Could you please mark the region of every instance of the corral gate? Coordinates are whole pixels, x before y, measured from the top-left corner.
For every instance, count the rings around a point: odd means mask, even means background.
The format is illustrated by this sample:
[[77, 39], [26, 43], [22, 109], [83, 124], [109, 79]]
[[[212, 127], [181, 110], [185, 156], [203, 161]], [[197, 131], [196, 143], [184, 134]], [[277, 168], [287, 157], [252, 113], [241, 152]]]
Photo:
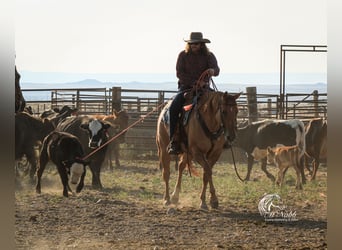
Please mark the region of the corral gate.
[[281, 45], [280, 48], [280, 84], [279, 105], [279, 112], [280, 118], [284, 119], [287, 118], [287, 110], [285, 104], [285, 84], [286, 56], [286, 52], [327, 52], [327, 46], [325, 45]]

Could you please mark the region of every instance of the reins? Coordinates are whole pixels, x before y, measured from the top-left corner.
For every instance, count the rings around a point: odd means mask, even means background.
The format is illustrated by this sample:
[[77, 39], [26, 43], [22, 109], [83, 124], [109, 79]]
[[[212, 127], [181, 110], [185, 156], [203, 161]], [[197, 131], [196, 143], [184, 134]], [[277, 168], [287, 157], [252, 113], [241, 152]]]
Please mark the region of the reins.
[[234, 169], [236, 174], [240, 181], [244, 182], [244, 181], [239, 174], [237, 170], [235, 159], [233, 151], [233, 147], [231, 146], [230, 145], [231, 150], [233, 163], [234, 165]]
[[[199, 89], [203, 88], [203, 86], [201, 86], [201, 83], [204, 82], [205, 77], [207, 76], [209, 77], [209, 81], [208, 88], [210, 88], [210, 83], [215, 91], [218, 91], [218, 89], [213, 80], [210, 76], [209, 73], [209, 69], [205, 71], [204, 71], [199, 78], [196, 84], [196, 96], [197, 94]], [[213, 140], [213, 139], [217, 139], [222, 133], [223, 131], [222, 127], [216, 132], [215, 133], [211, 133], [208, 129], [204, 122], [199, 113], [198, 112], [198, 117], [202, 127], [203, 128], [206, 135]], [[234, 154], [232, 146], [230, 146], [231, 150], [234, 167], [235, 172], [240, 181], [244, 182], [244, 181], [239, 174], [237, 170]]]
[[168, 102], [166, 102], [159, 105], [155, 108], [153, 109], [145, 115], [143, 116], [139, 119], [126, 128], [121, 131], [117, 134], [108, 140], [108, 141], [101, 145], [97, 148], [92, 151], [87, 155], [82, 158], [82, 160], [85, 160], [107, 145], [129, 130], [129, 129], [133, 127], [144, 120], [145, 118], [149, 116], [154, 112], [159, 109], [167, 103]]

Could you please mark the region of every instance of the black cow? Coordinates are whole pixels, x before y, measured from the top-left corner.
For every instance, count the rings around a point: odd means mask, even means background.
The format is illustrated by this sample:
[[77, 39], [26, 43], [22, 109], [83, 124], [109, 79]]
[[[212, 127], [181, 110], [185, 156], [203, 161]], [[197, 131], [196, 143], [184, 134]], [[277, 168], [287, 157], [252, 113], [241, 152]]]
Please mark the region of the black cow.
[[[275, 147], [278, 145], [290, 146], [294, 145], [298, 145], [301, 150], [303, 155], [305, 151], [305, 138], [304, 125], [302, 121], [295, 119], [291, 120], [265, 120], [253, 123], [238, 129], [236, 140], [234, 145], [243, 149], [247, 153], [248, 163], [248, 171], [245, 179], [249, 181], [254, 160], [261, 160], [261, 168], [266, 174], [273, 182], [275, 179], [273, 175], [267, 171], [266, 167], [267, 161], [267, 147]], [[303, 183], [305, 182], [304, 171], [302, 167], [301, 171], [302, 173]]]
[[42, 120], [31, 115], [25, 112], [15, 114], [15, 160], [20, 160], [25, 154], [27, 159], [31, 166], [30, 171], [30, 177], [32, 182], [36, 169], [36, 165], [38, 160], [38, 156], [35, 150], [35, 146], [39, 145], [39, 142], [43, 141], [44, 137], [54, 130], [53, 122], [47, 119]]
[[16, 65], [15, 67], [15, 113], [22, 112], [24, 109], [26, 105], [26, 102], [23, 96], [20, 85], [20, 77], [21, 77], [17, 70]]
[[311, 172], [311, 180], [315, 180], [317, 170], [319, 166], [321, 160], [325, 159], [326, 161], [327, 155], [327, 120], [320, 118], [317, 118], [310, 120], [306, 128], [305, 136], [306, 148], [305, 166], [308, 168], [308, 158], [313, 158], [312, 164], [313, 168]]
[[[41, 119], [47, 118], [51, 120], [52, 119], [54, 120], [55, 126], [65, 118], [76, 114], [78, 110], [77, 108], [69, 108], [71, 107], [64, 105], [61, 109], [57, 108], [51, 109], [52, 110], [47, 110], [41, 113], [40, 116]], [[58, 117], [60, 119], [55, 119]]]
[[54, 130], [58, 122], [62, 120], [70, 114], [67, 110], [66, 112], [59, 114], [55, 117], [50, 119], [41, 119], [29, 114], [26, 112], [15, 113], [15, 160], [20, 160], [25, 154], [27, 159], [30, 164], [30, 177], [32, 181], [36, 170], [36, 166], [39, 156], [39, 152], [37, 155], [35, 148], [39, 147], [45, 136]]
[[[90, 116], [73, 116], [67, 118], [60, 122], [56, 128], [56, 132], [57, 131], [67, 132], [77, 137], [80, 141], [84, 151], [86, 155], [87, 155], [97, 148], [108, 141], [107, 129], [110, 127], [110, 124], [93, 118]], [[106, 152], [107, 146], [105, 146], [98, 151], [93, 154], [89, 157], [89, 167], [92, 173], [92, 187], [103, 189], [100, 178], [100, 174], [101, 166], [104, 160]]]
[[69, 180], [68, 176], [70, 176], [70, 180], [72, 184], [78, 184], [76, 188], [76, 192], [79, 193], [82, 189], [84, 185], [84, 179], [86, 172], [86, 165], [90, 163], [83, 160], [84, 152], [82, 146], [78, 138], [70, 134], [65, 132], [61, 132], [53, 131], [45, 138], [42, 144], [42, 148], [41, 148], [39, 165], [37, 171], [37, 177], [36, 192], [40, 194], [41, 192], [41, 179], [42, 175], [47, 163], [51, 160], [56, 166], [60, 176], [63, 186], [63, 196], [68, 197], [68, 189], [70, 192], [72, 191], [69, 185]]

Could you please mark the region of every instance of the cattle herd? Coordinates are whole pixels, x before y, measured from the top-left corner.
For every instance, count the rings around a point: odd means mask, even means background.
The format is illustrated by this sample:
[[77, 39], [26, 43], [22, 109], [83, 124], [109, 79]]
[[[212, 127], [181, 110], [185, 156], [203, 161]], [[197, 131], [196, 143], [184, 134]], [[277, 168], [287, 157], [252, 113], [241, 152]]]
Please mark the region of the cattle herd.
[[[110, 115], [77, 115], [77, 109], [65, 106], [60, 109], [51, 110], [44, 112], [39, 116], [34, 115], [25, 107], [25, 101], [20, 93], [20, 87], [17, 83], [18, 91], [16, 95], [15, 126], [15, 156], [16, 164], [25, 156], [30, 166], [29, 175], [32, 182], [36, 182], [36, 192], [41, 193], [41, 178], [46, 164], [50, 161], [56, 165], [59, 174], [63, 185], [63, 195], [67, 197], [71, 190], [69, 183], [77, 185], [76, 192], [80, 192], [84, 185], [84, 180], [87, 166], [92, 174], [92, 188], [103, 189], [100, 176], [101, 169], [108, 166], [113, 169], [111, 156], [115, 154], [115, 164], [119, 167], [119, 144], [123, 142], [128, 125], [128, 116], [126, 111], [115, 111]], [[297, 181], [296, 188], [301, 189], [306, 180], [304, 172], [306, 168], [310, 173], [311, 179], [315, 179], [319, 165], [322, 160], [326, 161], [327, 155], [327, 120], [322, 118], [315, 118], [308, 121], [302, 121], [297, 119], [285, 120], [265, 120], [252, 123], [238, 128], [236, 138], [231, 146], [240, 148], [247, 154], [247, 171], [246, 180], [250, 179], [252, 168], [255, 161], [261, 161], [261, 168], [270, 179], [281, 186], [286, 170], [292, 165], [297, 172]], [[277, 181], [267, 169], [267, 163], [274, 163], [279, 169]], [[107, 140], [120, 133], [119, 137], [108, 144]], [[16, 78], [16, 83], [19, 82], [20, 74]]]
[[[101, 189], [103, 188], [100, 177], [101, 168], [106, 158], [110, 158], [112, 154], [116, 156], [116, 163], [119, 164], [119, 148], [118, 144], [124, 142], [124, 133], [119, 133], [129, 125], [127, 113], [123, 110], [118, 112], [114, 111], [112, 115], [104, 116], [99, 116], [77, 115], [77, 109], [65, 106], [60, 110], [50, 110], [41, 114], [40, 116], [35, 116], [25, 111], [15, 113], [15, 157], [16, 163], [25, 156], [30, 166], [29, 173], [31, 182], [34, 182], [37, 176], [36, 192], [41, 193], [41, 178], [46, 165], [50, 161], [56, 165], [59, 174], [64, 188], [63, 195], [67, 197], [70, 190], [68, 175], [72, 184], [77, 184], [76, 192], [82, 191], [84, 178], [86, 171], [86, 166], [88, 166], [92, 175], [92, 187]], [[108, 140], [118, 134], [122, 134], [117, 139], [107, 145], [103, 146]], [[78, 177], [73, 178], [77, 171], [79, 172]]]

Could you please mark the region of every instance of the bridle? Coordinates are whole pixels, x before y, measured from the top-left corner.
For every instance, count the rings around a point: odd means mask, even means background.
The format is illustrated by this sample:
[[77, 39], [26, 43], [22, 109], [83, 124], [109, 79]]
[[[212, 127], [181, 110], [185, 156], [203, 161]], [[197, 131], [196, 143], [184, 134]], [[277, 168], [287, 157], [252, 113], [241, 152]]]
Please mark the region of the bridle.
[[198, 120], [201, 126], [201, 127], [206, 135], [211, 141], [216, 140], [223, 134], [225, 135], [225, 139], [227, 139], [226, 137], [227, 131], [229, 137], [229, 133], [228, 128], [225, 127], [225, 122], [224, 124], [225, 117], [223, 109], [224, 104], [225, 105], [230, 106], [229, 108], [235, 107], [238, 105], [235, 103], [222, 104], [222, 99], [220, 99], [219, 103], [220, 121], [220, 127], [215, 131], [214, 132], [210, 131], [201, 114], [198, 108], [196, 108], [196, 117]]

